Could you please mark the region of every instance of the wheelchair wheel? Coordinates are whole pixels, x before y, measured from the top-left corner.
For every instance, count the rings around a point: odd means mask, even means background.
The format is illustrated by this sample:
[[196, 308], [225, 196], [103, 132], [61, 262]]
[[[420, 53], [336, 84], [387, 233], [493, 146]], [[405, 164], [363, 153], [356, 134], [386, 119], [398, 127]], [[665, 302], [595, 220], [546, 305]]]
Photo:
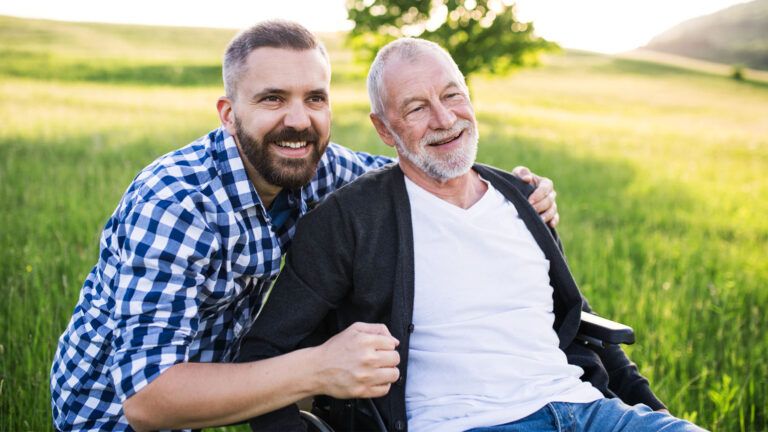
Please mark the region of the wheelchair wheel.
[[301, 410], [300, 412], [300, 416], [307, 426], [307, 432], [334, 432], [332, 428], [324, 421], [315, 415], [307, 411]]

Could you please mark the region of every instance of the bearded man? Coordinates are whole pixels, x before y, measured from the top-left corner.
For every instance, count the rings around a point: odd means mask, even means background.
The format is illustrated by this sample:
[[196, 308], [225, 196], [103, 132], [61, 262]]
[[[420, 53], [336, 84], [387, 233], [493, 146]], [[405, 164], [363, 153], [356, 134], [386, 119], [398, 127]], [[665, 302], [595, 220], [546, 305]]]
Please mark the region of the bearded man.
[[[324, 344], [265, 361], [234, 364], [240, 336], [251, 327], [267, 287], [277, 275], [283, 255], [289, 247], [298, 220], [329, 194], [367, 171], [392, 162], [389, 158], [358, 153], [330, 142], [330, 65], [325, 49], [307, 29], [289, 22], [264, 22], [237, 35], [226, 50], [223, 72], [226, 95], [216, 103], [222, 126], [194, 142], [157, 159], [137, 175], [106, 224], [101, 236], [99, 259], [85, 281], [70, 322], [59, 341], [51, 372], [52, 410], [56, 430], [142, 430], [196, 428], [231, 423], [279, 408], [311, 395], [327, 394], [339, 397], [370, 397], [382, 395], [397, 378], [396, 341], [383, 326], [360, 323]], [[534, 203], [542, 208], [542, 217], [554, 224], [558, 223], [551, 181], [542, 180]]]

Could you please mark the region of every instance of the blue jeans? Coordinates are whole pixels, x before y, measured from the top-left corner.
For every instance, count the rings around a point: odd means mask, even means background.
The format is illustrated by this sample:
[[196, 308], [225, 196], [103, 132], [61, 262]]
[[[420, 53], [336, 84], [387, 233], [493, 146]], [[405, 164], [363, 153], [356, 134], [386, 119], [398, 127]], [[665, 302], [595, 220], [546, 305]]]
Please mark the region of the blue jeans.
[[534, 413], [522, 419], [497, 426], [474, 428], [466, 432], [542, 432], [546, 431], [559, 432], [609, 432], [620, 431], [633, 432], [637, 431], [660, 432], [700, 432], [704, 430], [684, 420], [678, 419], [670, 415], [654, 411], [642, 404], [631, 406], [625, 404], [618, 399], [609, 399], [605, 398], [589, 403], [572, 403], [556, 402], [548, 404]]

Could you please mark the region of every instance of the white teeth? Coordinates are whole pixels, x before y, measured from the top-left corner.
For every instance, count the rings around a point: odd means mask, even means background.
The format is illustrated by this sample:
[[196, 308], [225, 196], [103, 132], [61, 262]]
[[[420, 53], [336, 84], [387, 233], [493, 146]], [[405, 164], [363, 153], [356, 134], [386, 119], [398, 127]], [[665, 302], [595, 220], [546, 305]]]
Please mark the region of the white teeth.
[[277, 142], [276, 144], [279, 146], [292, 148], [294, 149], [301, 148], [307, 145], [307, 143], [305, 142]]

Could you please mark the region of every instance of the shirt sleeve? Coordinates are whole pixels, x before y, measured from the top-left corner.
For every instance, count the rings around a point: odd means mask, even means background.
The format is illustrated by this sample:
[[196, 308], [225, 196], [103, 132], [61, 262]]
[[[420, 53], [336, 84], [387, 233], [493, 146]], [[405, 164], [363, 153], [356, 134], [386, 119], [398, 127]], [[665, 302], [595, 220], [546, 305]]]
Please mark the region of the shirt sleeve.
[[321, 201], [330, 193], [350, 182], [368, 171], [393, 163], [395, 159], [386, 156], [374, 155], [363, 152], [356, 152], [335, 143], [330, 143], [318, 166], [317, 174], [314, 179], [314, 201]]
[[112, 314], [115, 322], [112, 344], [113, 356], [109, 372], [120, 400], [124, 401], [143, 388], [171, 366], [188, 360], [188, 348], [198, 328], [199, 287], [204, 283], [212, 254], [219, 248], [216, 237], [207, 225], [202, 215], [188, 210], [177, 202], [159, 200], [140, 203], [127, 211], [117, 231], [117, 247], [121, 256], [111, 285], [115, 301]]

